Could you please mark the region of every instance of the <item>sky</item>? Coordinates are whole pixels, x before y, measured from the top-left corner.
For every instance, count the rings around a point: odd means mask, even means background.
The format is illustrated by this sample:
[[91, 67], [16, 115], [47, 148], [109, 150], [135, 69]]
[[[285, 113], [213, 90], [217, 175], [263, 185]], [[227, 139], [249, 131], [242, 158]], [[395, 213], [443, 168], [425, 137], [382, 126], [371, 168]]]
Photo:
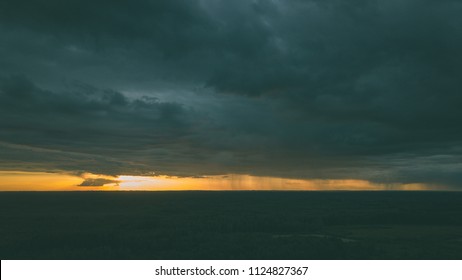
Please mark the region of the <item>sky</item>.
[[2, 0], [0, 4], [0, 190], [49, 190], [212, 189], [343, 190], [354, 189], [385, 190], [390, 189], [461, 190], [462, 184], [462, 2], [454, 0], [233, 0], [145, 0], [133, 1], [111, 0]]

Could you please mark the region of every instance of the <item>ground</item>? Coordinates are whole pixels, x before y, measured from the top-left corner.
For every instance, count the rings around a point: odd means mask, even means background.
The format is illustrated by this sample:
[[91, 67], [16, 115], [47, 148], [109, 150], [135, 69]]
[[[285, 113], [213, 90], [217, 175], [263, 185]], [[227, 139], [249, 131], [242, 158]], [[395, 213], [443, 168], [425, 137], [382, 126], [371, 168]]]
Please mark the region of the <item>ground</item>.
[[6, 259], [462, 259], [462, 193], [456, 192], [256, 192], [0, 192], [0, 259]]

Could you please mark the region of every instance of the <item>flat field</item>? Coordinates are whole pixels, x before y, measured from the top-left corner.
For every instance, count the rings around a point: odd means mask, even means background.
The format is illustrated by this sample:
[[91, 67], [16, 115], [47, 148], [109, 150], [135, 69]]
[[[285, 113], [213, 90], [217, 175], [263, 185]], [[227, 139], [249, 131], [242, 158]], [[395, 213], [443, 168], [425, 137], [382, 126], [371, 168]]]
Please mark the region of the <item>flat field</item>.
[[0, 259], [6, 259], [462, 259], [462, 192], [254, 192], [0, 192]]

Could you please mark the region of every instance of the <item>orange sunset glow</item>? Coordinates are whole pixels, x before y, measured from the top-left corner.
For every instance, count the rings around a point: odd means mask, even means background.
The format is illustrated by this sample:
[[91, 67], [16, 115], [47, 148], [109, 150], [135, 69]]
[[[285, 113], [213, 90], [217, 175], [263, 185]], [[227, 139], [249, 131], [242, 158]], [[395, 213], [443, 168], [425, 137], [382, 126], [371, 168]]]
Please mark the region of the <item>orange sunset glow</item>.
[[[189, 177], [159, 176], [138, 176], [122, 175], [114, 177], [87, 173], [80, 176], [68, 174], [39, 172], [4, 171], [0, 173], [0, 191], [130, 191], [134, 190], [155, 191], [208, 190], [212, 191], [245, 190], [251, 191], [256, 190], [323, 190], [330, 191], [353, 190], [426, 190], [430, 188], [422, 184], [410, 184], [390, 185], [373, 183], [365, 180], [345, 179], [346, 180], [294, 179], [231, 174], [219, 176]], [[84, 182], [89, 180], [103, 180], [100, 185], [90, 185], [84, 186]]]

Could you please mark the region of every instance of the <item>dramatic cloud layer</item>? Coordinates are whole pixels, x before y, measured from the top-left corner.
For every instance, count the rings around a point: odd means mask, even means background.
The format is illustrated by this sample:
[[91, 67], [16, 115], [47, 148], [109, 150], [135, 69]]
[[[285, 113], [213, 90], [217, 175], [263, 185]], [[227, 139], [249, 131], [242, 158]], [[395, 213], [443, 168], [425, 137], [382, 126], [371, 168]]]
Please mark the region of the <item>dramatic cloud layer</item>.
[[418, 183], [456, 187], [462, 184], [462, 78], [462, 2], [453, 0], [435, 1], [426, 0], [324, 1], [308, 0], [226, 1], [208, 0], [186, 1], [108, 1], [9, 0], [0, 2], [0, 168], [4, 170], [26, 170], [117, 175], [138, 175], [161, 174], [183, 176], [196, 176], [231, 173], [294, 178], [332, 179], [360, 179], [383, 183]]

